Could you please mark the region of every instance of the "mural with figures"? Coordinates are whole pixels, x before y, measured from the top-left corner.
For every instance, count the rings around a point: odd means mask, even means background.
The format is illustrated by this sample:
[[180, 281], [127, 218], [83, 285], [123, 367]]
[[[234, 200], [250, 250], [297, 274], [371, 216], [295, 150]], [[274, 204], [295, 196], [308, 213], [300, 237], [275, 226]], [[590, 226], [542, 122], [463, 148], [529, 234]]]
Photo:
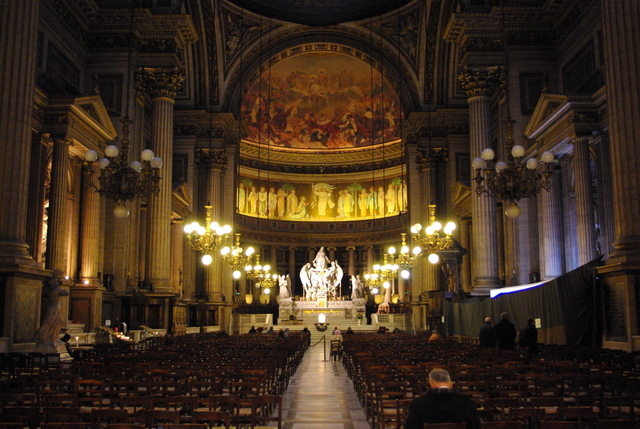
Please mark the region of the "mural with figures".
[[237, 213], [249, 216], [272, 219], [307, 221], [351, 221], [397, 215], [407, 209], [407, 183], [403, 176], [353, 183], [328, 182], [308, 183], [288, 183], [269, 181], [240, 176], [237, 191]]
[[249, 131], [249, 140], [262, 144], [299, 149], [342, 149], [365, 146], [396, 140], [396, 128], [402, 113], [397, 95], [388, 81], [382, 78], [380, 73], [365, 62], [343, 54], [314, 52], [294, 56], [281, 61], [265, 71], [247, 93], [242, 105], [242, 115]]

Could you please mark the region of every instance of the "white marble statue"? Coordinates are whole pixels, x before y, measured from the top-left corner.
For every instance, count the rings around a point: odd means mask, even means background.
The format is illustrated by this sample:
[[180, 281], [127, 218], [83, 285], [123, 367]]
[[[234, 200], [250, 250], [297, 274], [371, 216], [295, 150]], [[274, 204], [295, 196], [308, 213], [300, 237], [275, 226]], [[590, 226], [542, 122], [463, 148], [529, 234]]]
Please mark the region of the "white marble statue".
[[60, 339], [61, 330], [64, 325], [64, 319], [61, 313], [61, 298], [69, 295], [69, 292], [61, 288], [59, 280], [54, 274], [50, 279], [48, 287], [49, 297], [49, 304], [43, 321], [35, 336], [36, 338], [35, 352], [44, 353], [48, 353], [67, 354], [66, 346]]
[[340, 286], [344, 273], [337, 261], [330, 261], [325, 252], [322, 246], [314, 258], [313, 263], [308, 263], [303, 266], [300, 272], [300, 277], [304, 291], [304, 297], [308, 300], [314, 300], [321, 296], [337, 298], [340, 294]]
[[352, 288], [352, 292], [351, 296], [352, 300], [360, 298], [364, 298], [364, 288], [363, 284], [359, 275], [355, 276], [353, 275], [351, 276]]
[[279, 278], [279, 297], [282, 299], [291, 298], [290, 282], [290, 278], [288, 274], [286, 276], [284, 275], [280, 275]]

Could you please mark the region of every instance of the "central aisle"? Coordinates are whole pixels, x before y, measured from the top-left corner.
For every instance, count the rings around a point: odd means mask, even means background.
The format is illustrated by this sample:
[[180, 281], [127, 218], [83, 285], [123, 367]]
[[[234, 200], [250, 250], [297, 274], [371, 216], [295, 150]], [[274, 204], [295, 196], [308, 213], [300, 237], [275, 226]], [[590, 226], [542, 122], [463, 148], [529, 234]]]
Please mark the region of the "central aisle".
[[343, 366], [341, 361], [335, 362], [330, 360], [327, 340], [327, 362], [324, 363], [323, 342], [309, 348], [296, 372], [291, 378], [287, 389], [283, 396], [283, 429], [371, 429], [367, 421], [366, 416]]

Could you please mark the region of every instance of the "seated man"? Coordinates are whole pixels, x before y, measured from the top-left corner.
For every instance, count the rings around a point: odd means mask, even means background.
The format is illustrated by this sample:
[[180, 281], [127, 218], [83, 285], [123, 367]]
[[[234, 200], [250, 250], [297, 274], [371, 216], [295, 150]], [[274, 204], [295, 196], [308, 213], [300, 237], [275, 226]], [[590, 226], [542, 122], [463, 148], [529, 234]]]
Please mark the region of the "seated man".
[[415, 399], [410, 404], [404, 429], [423, 429], [425, 423], [454, 423], [465, 422], [467, 429], [480, 429], [480, 423], [476, 404], [466, 395], [459, 394], [453, 391], [450, 375], [445, 369], [435, 368], [429, 374], [430, 389], [426, 394]]

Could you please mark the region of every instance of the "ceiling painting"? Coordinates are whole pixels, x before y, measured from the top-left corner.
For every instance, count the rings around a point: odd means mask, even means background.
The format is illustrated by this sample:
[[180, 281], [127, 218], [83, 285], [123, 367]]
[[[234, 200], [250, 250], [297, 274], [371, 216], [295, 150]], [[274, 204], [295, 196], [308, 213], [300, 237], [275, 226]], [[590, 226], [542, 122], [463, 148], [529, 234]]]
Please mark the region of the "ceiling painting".
[[358, 148], [398, 140], [396, 129], [402, 114], [398, 97], [391, 84], [376, 70], [368, 64], [351, 56], [335, 53], [322, 53], [314, 52], [294, 56], [281, 61], [265, 71], [248, 92], [242, 104], [242, 116], [246, 122], [249, 133], [248, 139], [257, 143], [271, 146], [313, 151]]

